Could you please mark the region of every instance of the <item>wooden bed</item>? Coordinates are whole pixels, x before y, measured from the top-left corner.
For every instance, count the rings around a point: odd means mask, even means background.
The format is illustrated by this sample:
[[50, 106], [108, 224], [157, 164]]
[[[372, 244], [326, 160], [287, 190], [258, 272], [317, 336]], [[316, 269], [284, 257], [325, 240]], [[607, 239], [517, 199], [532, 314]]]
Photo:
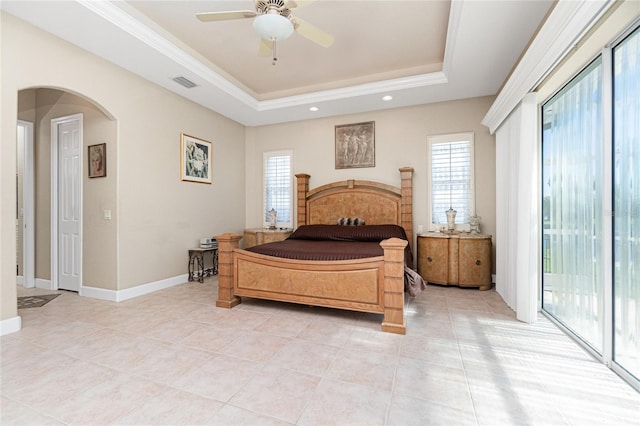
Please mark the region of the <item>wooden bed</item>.
[[[238, 248], [241, 235], [228, 233], [216, 236], [219, 246], [218, 307], [231, 308], [241, 302], [240, 296], [383, 314], [382, 331], [405, 334], [406, 328], [404, 310], [404, 250], [408, 242], [398, 238], [391, 238], [380, 242], [385, 255], [370, 258], [334, 261], [315, 261], [286, 259], [258, 254]], [[394, 224], [403, 226], [410, 245], [413, 238], [412, 189], [413, 168], [405, 167], [400, 169], [401, 186], [397, 187], [370, 181], [350, 180], [332, 183], [309, 190], [309, 174], [297, 174], [297, 226], [319, 224], [336, 224], [339, 218], [363, 218], [367, 225]]]

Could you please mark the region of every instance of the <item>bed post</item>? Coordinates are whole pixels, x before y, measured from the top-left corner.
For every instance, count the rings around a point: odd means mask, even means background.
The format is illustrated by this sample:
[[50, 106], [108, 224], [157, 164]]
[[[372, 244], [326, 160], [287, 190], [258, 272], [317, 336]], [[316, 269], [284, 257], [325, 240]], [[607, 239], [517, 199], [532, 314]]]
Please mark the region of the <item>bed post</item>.
[[306, 201], [307, 195], [309, 191], [309, 183], [310, 175], [306, 174], [296, 174], [297, 184], [297, 227], [307, 224], [307, 210]]
[[233, 256], [233, 250], [239, 247], [239, 242], [242, 236], [230, 233], [226, 233], [215, 237], [218, 242], [218, 298], [216, 301], [216, 307], [231, 308], [240, 303], [241, 299], [233, 294], [233, 273], [234, 269]]
[[[410, 247], [413, 254], [413, 226], [412, 193], [412, 179], [414, 168], [410, 167], [403, 167], [398, 170], [401, 172], [401, 226], [404, 228], [408, 238]], [[407, 265], [412, 269], [414, 265]]]
[[384, 250], [384, 319], [382, 323], [382, 331], [400, 334], [406, 334], [406, 326], [404, 312], [404, 250], [408, 241], [397, 238], [391, 238], [381, 242], [380, 244]]

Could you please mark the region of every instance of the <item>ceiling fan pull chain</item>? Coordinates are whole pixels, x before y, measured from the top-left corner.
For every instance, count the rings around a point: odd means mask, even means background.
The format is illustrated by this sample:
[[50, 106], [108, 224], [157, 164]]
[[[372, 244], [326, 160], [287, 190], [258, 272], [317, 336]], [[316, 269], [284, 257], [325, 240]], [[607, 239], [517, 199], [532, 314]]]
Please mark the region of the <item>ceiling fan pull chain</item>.
[[274, 36], [272, 39], [272, 48], [273, 58], [272, 65], [274, 65], [275, 67], [277, 60], [276, 44], [276, 39]]

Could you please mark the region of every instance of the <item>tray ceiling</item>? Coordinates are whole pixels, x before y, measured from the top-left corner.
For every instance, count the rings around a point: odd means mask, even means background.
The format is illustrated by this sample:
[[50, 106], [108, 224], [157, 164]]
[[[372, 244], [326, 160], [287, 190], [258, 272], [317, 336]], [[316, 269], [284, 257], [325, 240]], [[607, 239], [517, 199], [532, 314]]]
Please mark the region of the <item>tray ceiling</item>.
[[[496, 94], [553, 3], [539, 0], [501, 1], [330, 1], [299, 2], [301, 7], [292, 10], [294, 15], [333, 35], [336, 42], [329, 48], [321, 47], [296, 33], [277, 45], [278, 61], [273, 66], [271, 58], [258, 55], [259, 39], [252, 27], [252, 19], [204, 23], [195, 18], [195, 13], [234, 10], [253, 10], [254, 1], [66, 1], [26, 2], [6, 0], [1, 3], [2, 9], [177, 93], [245, 125], [259, 125]], [[176, 77], [183, 77], [195, 83], [195, 87], [187, 89], [172, 80]], [[392, 95], [392, 101], [382, 101], [383, 95]], [[313, 112], [308, 109], [313, 106], [319, 110]]]

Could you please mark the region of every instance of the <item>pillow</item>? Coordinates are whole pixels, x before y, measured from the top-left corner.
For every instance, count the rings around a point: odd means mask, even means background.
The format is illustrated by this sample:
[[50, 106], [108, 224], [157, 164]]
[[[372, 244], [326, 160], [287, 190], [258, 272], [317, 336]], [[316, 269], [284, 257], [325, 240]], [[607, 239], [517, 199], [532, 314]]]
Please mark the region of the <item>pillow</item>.
[[339, 218], [337, 222], [338, 225], [355, 226], [365, 225], [365, 220], [360, 218]]

